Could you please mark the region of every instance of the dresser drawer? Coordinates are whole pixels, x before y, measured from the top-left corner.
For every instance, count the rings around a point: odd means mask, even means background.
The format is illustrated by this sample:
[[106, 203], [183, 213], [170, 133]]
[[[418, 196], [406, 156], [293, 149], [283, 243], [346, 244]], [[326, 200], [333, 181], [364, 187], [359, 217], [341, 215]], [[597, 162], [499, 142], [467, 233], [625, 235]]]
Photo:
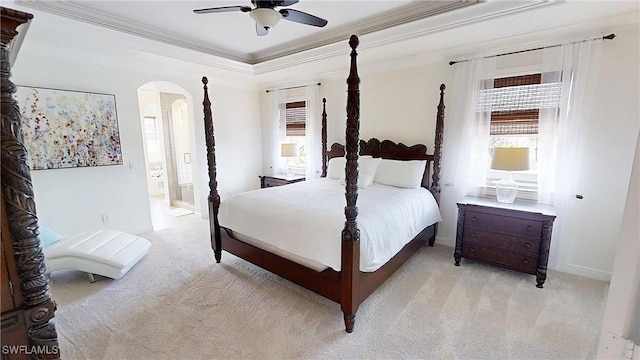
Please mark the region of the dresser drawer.
[[518, 235], [522, 235], [540, 238], [542, 231], [543, 222], [533, 220], [511, 217], [479, 212], [470, 210], [466, 213], [464, 222], [466, 226], [471, 226], [488, 230]]
[[505, 250], [473, 243], [464, 243], [462, 247], [462, 256], [470, 259], [483, 260], [494, 264], [498, 264], [509, 268], [533, 274], [536, 274], [536, 270], [538, 263], [538, 257], [534, 255], [529, 255], [511, 252], [512, 251]]
[[497, 233], [484, 230], [474, 227], [465, 227], [464, 231], [463, 240], [466, 243], [473, 243], [501, 248], [518, 252], [531, 254], [537, 256], [539, 252], [540, 244], [540, 238], [531, 238], [509, 234]]
[[489, 264], [496, 265], [536, 276], [536, 286], [541, 289], [546, 279], [552, 228], [555, 217], [553, 208], [546, 205], [526, 202], [517, 202], [510, 204], [504, 204], [484, 198], [465, 197], [458, 204], [458, 218], [456, 232], [456, 246], [454, 252], [455, 265], [460, 267], [460, 262], [463, 257]]
[[269, 187], [280, 186], [285, 185], [291, 183], [288, 181], [283, 179], [271, 178], [265, 177], [264, 182], [264, 187]]
[[259, 177], [261, 182], [261, 188], [275, 187], [295, 183], [301, 181], [305, 181], [305, 176], [288, 176], [284, 174], [280, 176], [276, 175], [268, 176], [270, 175], [261, 176]]

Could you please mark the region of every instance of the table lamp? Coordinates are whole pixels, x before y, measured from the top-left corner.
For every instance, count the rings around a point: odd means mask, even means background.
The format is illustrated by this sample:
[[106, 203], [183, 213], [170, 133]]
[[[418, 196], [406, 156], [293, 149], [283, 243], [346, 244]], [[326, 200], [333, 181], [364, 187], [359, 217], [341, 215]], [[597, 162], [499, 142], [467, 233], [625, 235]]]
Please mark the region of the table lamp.
[[[298, 147], [296, 143], [285, 143], [281, 144], [281, 157], [295, 157], [299, 156], [299, 151]], [[287, 168], [287, 176], [293, 176], [294, 174], [293, 169], [291, 169], [288, 165]]]
[[497, 201], [501, 203], [513, 203], [517, 195], [518, 185], [513, 179], [512, 175], [512, 171], [521, 171], [529, 169], [529, 148], [523, 147], [495, 147], [492, 158], [490, 169], [507, 171], [503, 179], [495, 183], [496, 191]]

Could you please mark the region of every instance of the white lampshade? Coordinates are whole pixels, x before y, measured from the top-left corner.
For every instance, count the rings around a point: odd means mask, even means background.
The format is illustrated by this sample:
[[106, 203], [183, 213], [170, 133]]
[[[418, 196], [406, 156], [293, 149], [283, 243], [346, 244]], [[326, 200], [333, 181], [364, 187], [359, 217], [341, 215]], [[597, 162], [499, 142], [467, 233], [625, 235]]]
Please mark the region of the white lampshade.
[[299, 152], [297, 144], [293, 143], [283, 143], [281, 146], [281, 156], [284, 157], [295, 157], [299, 156]]
[[523, 147], [495, 147], [494, 150], [491, 165], [491, 169], [497, 170], [518, 171], [529, 170], [529, 148]]
[[503, 179], [495, 183], [496, 191], [497, 201], [501, 203], [513, 203], [517, 195], [518, 185], [513, 179], [511, 173], [513, 171], [521, 171], [529, 169], [529, 148], [521, 147], [495, 147], [494, 150], [491, 165], [491, 169], [498, 170], [502, 170], [506, 171], [505, 176]]
[[273, 9], [267, 8], [256, 8], [250, 12], [250, 17], [260, 26], [266, 29], [269, 29], [276, 25], [281, 18], [281, 14], [277, 11]]

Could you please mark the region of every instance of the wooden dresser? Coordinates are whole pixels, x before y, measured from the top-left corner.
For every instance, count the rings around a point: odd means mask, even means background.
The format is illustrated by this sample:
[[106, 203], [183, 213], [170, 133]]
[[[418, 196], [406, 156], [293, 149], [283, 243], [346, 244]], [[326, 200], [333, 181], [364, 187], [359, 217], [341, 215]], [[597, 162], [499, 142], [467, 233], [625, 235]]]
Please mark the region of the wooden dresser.
[[45, 264], [38, 234], [38, 221], [29, 167], [26, 162], [27, 154], [23, 141], [19, 109], [12, 95], [15, 91], [15, 86], [10, 79], [11, 62], [20, 44], [13, 41], [24, 36], [25, 27], [17, 27], [23, 24], [27, 25], [33, 15], [23, 12], [1, 7], [1, 84], [2, 140], [0, 144], [1, 152], [1, 229], [2, 251], [1, 262], [2, 274], [1, 281], [2, 285], [1, 342], [0, 353], [3, 359], [59, 359], [60, 355], [55, 326], [50, 320], [54, 317], [55, 304], [48, 294], [48, 280], [45, 274]]
[[456, 243], [454, 255], [455, 265], [459, 266], [462, 257], [507, 268], [529, 274], [536, 275], [537, 287], [542, 288], [546, 278], [552, 229], [555, 214], [552, 207], [534, 203], [518, 202], [511, 204], [498, 203], [495, 199], [467, 197], [458, 202], [458, 213]]
[[289, 184], [301, 181], [305, 181], [305, 177], [300, 175], [293, 175], [279, 174], [270, 175], [260, 176], [261, 188], [265, 188], [269, 187], [280, 186]]

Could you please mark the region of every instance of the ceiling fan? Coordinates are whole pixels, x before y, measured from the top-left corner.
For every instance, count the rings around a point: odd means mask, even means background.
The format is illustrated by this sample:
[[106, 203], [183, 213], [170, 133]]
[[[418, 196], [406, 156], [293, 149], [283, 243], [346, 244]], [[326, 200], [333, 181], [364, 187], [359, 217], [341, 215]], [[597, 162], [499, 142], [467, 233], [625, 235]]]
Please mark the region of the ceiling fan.
[[251, 3], [256, 7], [252, 8], [248, 6], [229, 6], [199, 9], [192, 10], [197, 14], [203, 14], [240, 11], [243, 12], [249, 12], [250, 17], [256, 22], [256, 32], [258, 36], [262, 36], [267, 35], [269, 30], [276, 25], [281, 18], [291, 21], [308, 25], [319, 27], [324, 27], [328, 22], [326, 20], [304, 12], [292, 9], [283, 9], [275, 10], [275, 7], [283, 7], [292, 5], [298, 3], [298, 0], [251, 0]]

